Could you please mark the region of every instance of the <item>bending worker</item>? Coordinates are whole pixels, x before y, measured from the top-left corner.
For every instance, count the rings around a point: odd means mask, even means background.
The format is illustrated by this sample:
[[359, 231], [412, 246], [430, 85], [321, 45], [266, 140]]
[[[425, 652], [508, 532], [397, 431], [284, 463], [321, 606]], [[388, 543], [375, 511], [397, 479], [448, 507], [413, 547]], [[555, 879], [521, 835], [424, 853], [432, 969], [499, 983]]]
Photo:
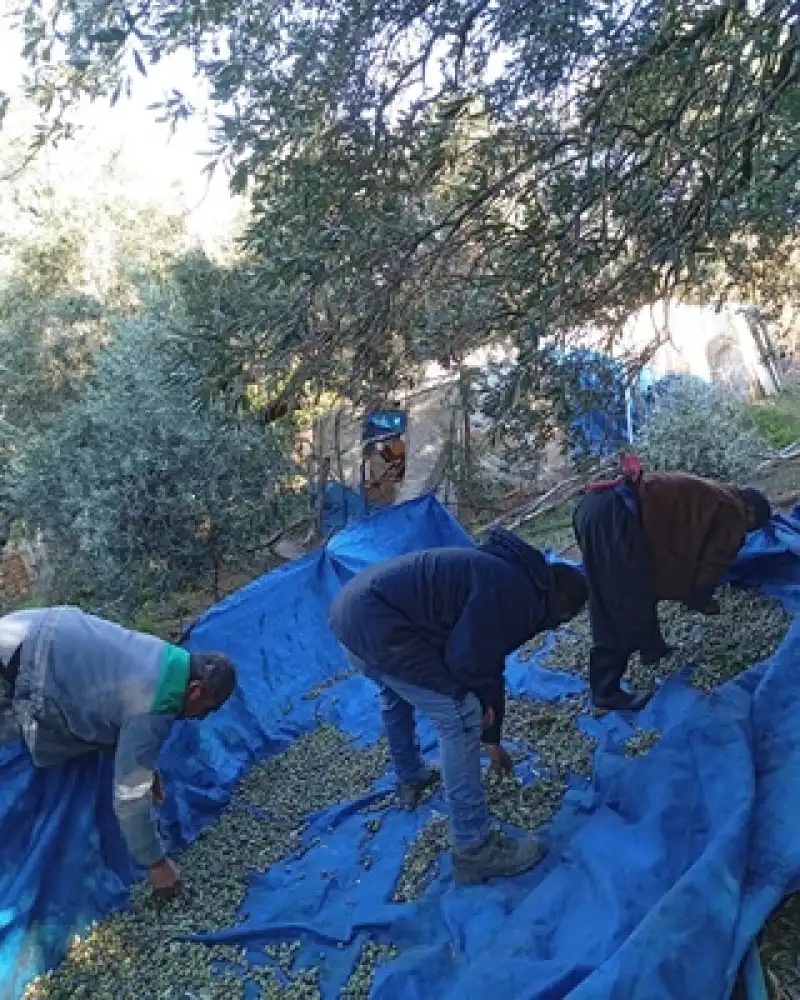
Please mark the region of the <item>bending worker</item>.
[[149, 635], [132, 631], [68, 606], [15, 612], [0, 618], [0, 685], [10, 693], [11, 709], [37, 767], [51, 767], [91, 752], [115, 753], [114, 808], [124, 837], [135, 862], [148, 869], [153, 890], [166, 896], [180, 887], [180, 869], [166, 854], [151, 807], [164, 796], [156, 770], [159, 755], [176, 719], [200, 720], [223, 705], [233, 691], [236, 681], [235, 667], [219, 653], [194, 654]]
[[385, 561], [360, 573], [339, 592], [330, 609], [330, 626], [349, 654], [353, 664], [378, 685], [392, 763], [398, 779], [397, 796], [404, 807], [413, 809], [433, 777], [423, 763], [415, 733], [414, 712], [418, 710], [430, 717], [438, 733], [443, 786], [450, 811], [455, 877], [463, 883], [480, 883], [491, 878], [516, 875], [534, 866], [545, 852], [537, 838], [516, 840], [490, 830], [481, 776], [480, 750], [482, 723], [492, 765], [510, 771], [512, 762], [499, 743], [505, 703], [504, 670], [506, 656], [539, 632], [554, 628], [575, 616], [585, 604], [588, 590], [581, 572], [573, 567], [547, 564], [541, 553], [506, 531], [496, 530], [485, 544], [477, 547], [431, 549]]
[[590, 486], [574, 514], [574, 526], [590, 588], [589, 606], [593, 645], [590, 655], [590, 688], [595, 707], [611, 710], [640, 710], [647, 702], [652, 692], [624, 692], [620, 683], [631, 655], [638, 651], [644, 664], [652, 665], [672, 651], [662, 636], [657, 613], [658, 600], [682, 601], [689, 610], [714, 615], [721, 611], [713, 594], [742, 547], [747, 533], [765, 526], [771, 515], [769, 501], [758, 490], [727, 487], [706, 479], [683, 473], [643, 473], [634, 465], [634, 471], [617, 481]]

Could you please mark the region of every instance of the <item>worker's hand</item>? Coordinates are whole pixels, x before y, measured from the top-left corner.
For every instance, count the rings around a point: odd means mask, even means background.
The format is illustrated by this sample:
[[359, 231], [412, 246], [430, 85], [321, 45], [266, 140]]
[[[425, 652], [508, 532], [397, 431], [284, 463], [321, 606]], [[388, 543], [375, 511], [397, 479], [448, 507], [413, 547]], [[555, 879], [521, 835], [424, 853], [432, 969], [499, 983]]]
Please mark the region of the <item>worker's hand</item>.
[[485, 712], [482, 718], [482, 727], [487, 728], [493, 724], [495, 720], [495, 716], [494, 709], [490, 707]]
[[165, 858], [149, 867], [149, 877], [154, 895], [159, 899], [163, 900], [173, 898], [181, 889], [181, 874], [179, 866], [169, 858]]
[[157, 770], [154, 774], [152, 785], [152, 797], [155, 805], [160, 806], [165, 802], [165, 794], [163, 782], [161, 778], [160, 774]]
[[490, 763], [490, 770], [495, 771], [501, 774], [507, 775], [513, 773], [513, 762], [507, 751], [500, 744], [491, 744], [487, 746], [487, 751]]

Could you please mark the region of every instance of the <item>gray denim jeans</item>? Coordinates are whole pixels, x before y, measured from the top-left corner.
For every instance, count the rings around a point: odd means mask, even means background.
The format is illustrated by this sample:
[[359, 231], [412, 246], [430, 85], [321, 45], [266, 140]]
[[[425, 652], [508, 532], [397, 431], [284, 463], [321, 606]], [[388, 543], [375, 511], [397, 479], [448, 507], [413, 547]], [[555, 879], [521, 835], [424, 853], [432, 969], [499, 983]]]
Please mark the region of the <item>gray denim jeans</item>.
[[414, 726], [414, 712], [419, 711], [433, 722], [438, 737], [443, 786], [450, 810], [453, 845], [457, 847], [472, 847], [483, 843], [489, 832], [488, 812], [482, 784], [480, 750], [482, 709], [478, 698], [471, 693], [460, 699], [432, 691], [379, 672], [351, 654], [347, 654], [353, 666], [376, 683], [380, 692], [382, 714], [392, 761], [399, 780], [411, 782], [425, 773]]

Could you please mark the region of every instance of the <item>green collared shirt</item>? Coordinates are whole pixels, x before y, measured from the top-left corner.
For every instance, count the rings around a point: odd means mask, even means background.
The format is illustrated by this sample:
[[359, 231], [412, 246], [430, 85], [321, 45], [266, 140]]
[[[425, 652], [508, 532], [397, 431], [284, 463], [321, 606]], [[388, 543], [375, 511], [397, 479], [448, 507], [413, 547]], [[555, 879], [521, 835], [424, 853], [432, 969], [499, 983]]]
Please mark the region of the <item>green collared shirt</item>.
[[159, 681], [150, 708], [151, 713], [178, 715], [181, 711], [189, 682], [190, 662], [190, 655], [188, 651], [179, 647], [167, 644], [161, 659]]

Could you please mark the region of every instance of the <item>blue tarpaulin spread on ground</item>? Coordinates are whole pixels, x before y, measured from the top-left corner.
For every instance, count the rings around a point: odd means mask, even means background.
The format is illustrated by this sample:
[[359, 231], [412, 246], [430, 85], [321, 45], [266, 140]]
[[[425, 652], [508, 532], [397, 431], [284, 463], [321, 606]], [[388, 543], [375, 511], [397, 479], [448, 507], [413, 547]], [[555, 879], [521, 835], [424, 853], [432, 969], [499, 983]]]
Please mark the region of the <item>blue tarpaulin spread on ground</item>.
[[[322, 532], [325, 537], [344, 528], [365, 516], [368, 510], [366, 500], [358, 493], [336, 481], [329, 481], [326, 486], [322, 520]], [[312, 483], [309, 492], [309, 501], [312, 508], [317, 504], [317, 491]]]
[[[268, 941], [300, 938], [322, 968], [324, 996], [335, 998], [366, 935], [394, 943], [400, 955], [378, 971], [373, 992], [377, 1000], [483, 999], [488, 996], [536, 1000], [674, 1000], [727, 998], [748, 943], [800, 874], [800, 627], [796, 623], [775, 658], [708, 696], [692, 688], [681, 675], [669, 679], [638, 722], [665, 731], [661, 742], [644, 758], [626, 759], [618, 748], [631, 730], [619, 715], [586, 722], [601, 739], [593, 784], [576, 780], [547, 833], [552, 852], [539, 869], [520, 878], [478, 888], [455, 888], [446, 857], [436, 880], [414, 904], [388, 902], [407, 847], [441, 799], [411, 815], [388, 807], [369, 847], [373, 867], [362, 866], [364, 817], [349, 802], [310, 819], [308, 852], [254, 877], [240, 924], [219, 937], [262, 951]], [[327, 605], [343, 582], [370, 562], [426, 546], [471, 544], [465, 532], [432, 497], [379, 512], [335, 537], [325, 549], [274, 571], [231, 596], [200, 619], [188, 640], [191, 648], [222, 648], [239, 664], [241, 684], [230, 704], [202, 724], [179, 723], [162, 759], [170, 799], [163, 812], [164, 827], [175, 847], [192, 839], [217, 815], [238, 779], [254, 764], [324, 718], [368, 743], [381, 734], [377, 698], [368, 681], [352, 676], [306, 702], [300, 695], [346, 665], [326, 623]], [[37, 774], [20, 744], [0, 748], [0, 997], [17, 998], [31, 975], [57, 962], [70, 935], [123, 902], [133, 872], [111, 810], [111, 760], [98, 757]], [[736, 583], [761, 587], [800, 612], [800, 508], [751, 540], [732, 574]], [[513, 660], [507, 670], [512, 693], [551, 700], [582, 688], [579, 679]], [[421, 726], [423, 748], [435, 753], [431, 730]], [[533, 774], [531, 761], [519, 773]]]

